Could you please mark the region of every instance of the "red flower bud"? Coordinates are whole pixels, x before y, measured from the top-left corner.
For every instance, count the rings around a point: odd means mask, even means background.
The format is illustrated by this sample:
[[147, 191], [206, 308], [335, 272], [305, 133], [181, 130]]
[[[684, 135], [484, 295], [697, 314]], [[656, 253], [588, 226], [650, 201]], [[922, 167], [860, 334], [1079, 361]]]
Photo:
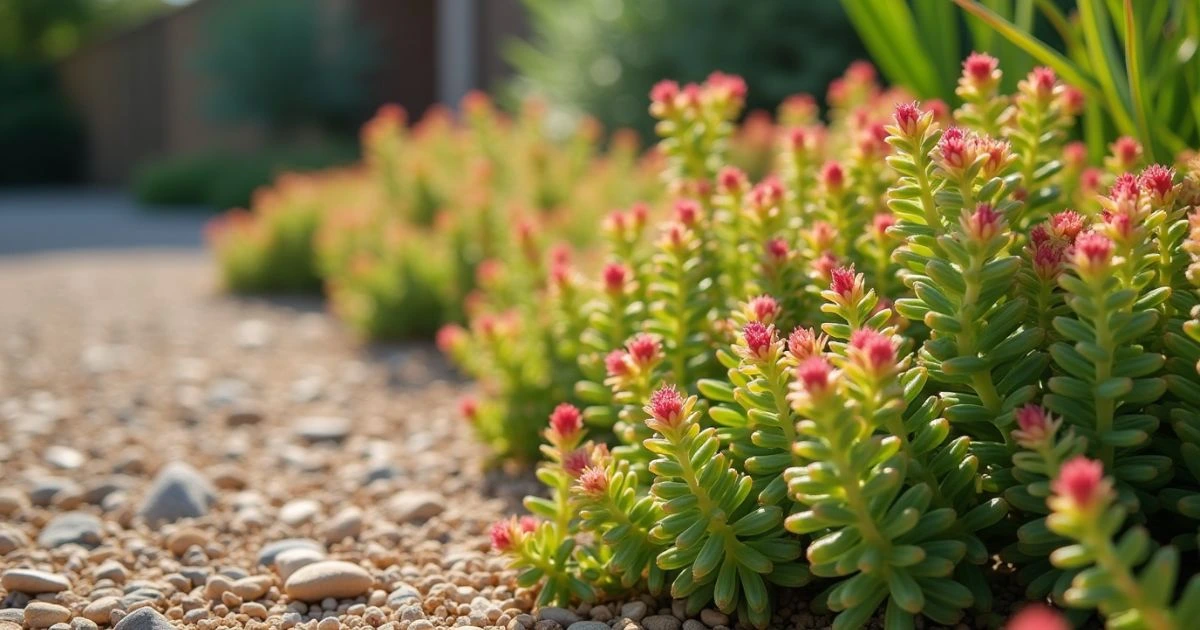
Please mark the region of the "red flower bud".
[[1089, 459], [1083, 456], [1077, 456], [1063, 464], [1056, 479], [1052, 483], [1052, 490], [1057, 496], [1070, 502], [1075, 508], [1086, 509], [1095, 505], [1097, 501], [1103, 499], [1108, 490], [1104, 478], [1103, 466], [1101, 462]]
[[1081, 169], [1086, 166], [1088, 158], [1088, 152], [1086, 144], [1079, 141], [1075, 141], [1068, 144], [1064, 147], [1064, 161], [1068, 168], [1075, 169]]
[[1033, 259], [1034, 269], [1038, 276], [1044, 280], [1053, 280], [1061, 271], [1064, 260], [1064, 248], [1047, 241], [1040, 244], [1035, 244]]
[[771, 295], [763, 295], [752, 299], [748, 304], [749, 310], [753, 315], [756, 321], [766, 324], [772, 324], [780, 314], [781, 309], [777, 301]]
[[963, 63], [964, 78], [978, 84], [981, 84], [992, 80], [994, 75], [998, 70], [999, 63], [997, 59], [985, 53], [972, 52]]
[[854, 360], [864, 368], [875, 373], [883, 373], [895, 367], [896, 357], [896, 351], [895, 344], [891, 338], [876, 331], [864, 328], [853, 332], [850, 341], [851, 354]]
[[825, 188], [831, 192], [838, 193], [844, 190], [846, 174], [843, 168], [837, 161], [829, 161], [822, 167], [820, 175], [821, 181]]
[[886, 212], [876, 213], [872, 220], [872, 230], [877, 238], [886, 238], [888, 230], [896, 224], [896, 218], [891, 214]]
[[582, 429], [582, 416], [578, 408], [568, 403], [560, 403], [550, 415], [550, 426], [552, 434], [559, 438], [569, 438], [576, 437]]
[[681, 199], [676, 202], [674, 207], [676, 218], [683, 226], [691, 227], [695, 225], [700, 215], [700, 206], [696, 201], [689, 199]]
[[685, 401], [674, 385], [666, 385], [652, 394], [647, 410], [658, 422], [669, 427], [677, 427], [683, 420], [683, 410]]
[[507, 551], [512, 548], [514, 541], [513, 522], [502, 520], [494, 523], [491, 528], [490, 535], [493, 548], [498, 551], [503, 552]]
[[444, 353], [450, 353], [461, 343], [465, 341], [467, 334], [465, 330], [460, 326], [456, 324], [448, 324], [441, 327], [436, 334], [435, 342], [438, 349]]
[[831, 384], [833, 368], [827, 360], [820, 356], [813, 356], [801, 362], [796, 369], [796, 375], [797, 381], [805, 392], [812, 396], [816, 396], [825, 393], [829, 388]]
[[609, 484], [609, 479], [607, 471], [603, 468], [598, 466], [594, 466], [584, 469], [579, 477], [578, 486], [583, 493], [594, 497], [603, 495], [608, 490]]
[[1035, 95], [1041, 101], [1048, 102], [1054, 95], [1054, 90], [1057, 83], [1057, 78], [1053, 70], [1047, 67], [1042, 66], [1033, 68], [1026, 80], [1032, 88]]
[[978, 205], [974, 212], [964, 221], [963, 228], [968, 237], [979, 242], [986, 242], [996, 237], [1003, 228], [1003, 217], [989, 204], [983, 203]]
[[588, 466], [592, 464], [589, 454], [586, 448], [582, 447], [569, 452], [563, 459], [562, 466], [564, 471], [573, 478], [578, 478]]
[[521, 532], [526, 533], [531, 533], [536, 530], [538, 523], [538, 518], [531, 516], [522, 516], [518, 522], [518, 526]]
[[831, 270], [831, 280], [830, 289], [835, 293], [844, 298], [848, 299], [862, 289], [862, 275], [856, 274], [853, 264], [848, 267], [837, 267]]
[[629, 269], [621, 263], [608, 263], [603, 270], [603, 278], [605, 291], [611, 294], [619, 294], [623, 293], [630, 276]]
[[817, 335], [812, 328], [796, 327], [789, 336], [787, 342], [788, 350], [794, 359], [800, 362], [813, 357], [819, 357], [823, 352], [828, 338], [823, 335]]
[[773, 238], [766, 245], [767, 256], [774, 262], [779, 263], [785, 262], [790, 252], [787, 242], [781, 238]]
[[748, 186], [748, 179], [745, 173], [736, 167], [726, 166], [719, 171], [717, 178], [718, 186], [718, 190], [725, 194], [744, 191]]
[[670, 111], [673, 107], [680, 93], [680, 88], [678, 82], [667, 80], [663, 80], [655, 84], [651, 89], [650, 96], [653, 106], [660, 107], [664, 111]]
[[1061, 613], [1043, 604], [1035, 603], [1023, 607], [1020, 612], [1011, 618], [1006, 626], [1006, 630], [1071, 630], [1071, 625]]
[[962, 129], [955, 127], [951, 127], [944, 132], [938, 143], [937, 154], [943, 169], [950, 171], [957, 171], [968, 167], [974, 160], [973, 144]]
[[1113, 242], [1103, 235], [1093, 232], [1089, 232], [1080, 235], [1076, 240], [1074, 247], [1073, 259], [1076, 265], [1085, 270], [1095, 270], [1107, 268], [1111, 262], [1113, 246]]
[[1136, 166], [1141, 159], [1143, 151], [1141, 144], [1135, 139], [1127, 136], [1124, 136], [1119, 138], [1110, 145], [1110, 150], [1119, 170], [1130, 170]]
[[751, 356], [761, 359], [766, 358], [775, 340], [775, 330], [773, 326], [764, 325], [760, 322], [749, 322], [743, 329], [743, 336], [745, 340], [747, 348]]
[[639, 333], [627, 342], [626, 349], [633, 363], [643, 369], [662, 359], [662, 344], [655, 336], [645, 333]]
[[819, 278], [826, 280], [831, 280], [834, 269], [840, 264], [833, 252], [825, 251], [813, 263], [813, 268]]
[[1059, 426], [1059, 422], [1055, 420], [1040, 405], [1028, 404], [1017, 410], [1015, 414], [1018, 429], [1013, 432], [1013, 436], [1019, 444], [1028, 448], [1035, 448], [1040, 445], [1045, 444], [1047, 440], [1051, 439]]
[[1143, 170], [1138, 180], [1141, 188], [1149, 194], [1154, 204], [1158, 206], [1169, 205], [1173, 200], [1174, 178], [1174, 170], [1155, 163]]
[[478, 403], [474, 398], [468, 397], [464, 397], [459, 402], [459, 410], [461, 415], [468, 420], [473, 422], [477, 419], [478, 411]]
[[607, 374], [612, 377], [619, 377], [624, 376], [629, 373], [629, 356], [624, 350], [616, 349], [610, 352], [605, 358], [605, 365]]
[[1067, 84], [1062, 91], [1062, 104], [1064, 113], [1072, 117], [1077, 116], [1082, 113], [1086, 103], [1084, 93], [1076, 87]]
[[922, 114], [918, 102], [913, 102], [901, 103], [896, 106], [893, 115], [895, 121], [898, 128], [906, 135], [910, 136], [915, 134], [917, 130], [917, 125]]
[[1054, 236], [1063, 242], [1069, 244], [1073, 244], [1075, 240], [1085, 227], [1085, 220], [1083, 216], [1076, 212], [1071, 210], [1065, 210], [1051, 216], [1050, 221], [1051, 229]]

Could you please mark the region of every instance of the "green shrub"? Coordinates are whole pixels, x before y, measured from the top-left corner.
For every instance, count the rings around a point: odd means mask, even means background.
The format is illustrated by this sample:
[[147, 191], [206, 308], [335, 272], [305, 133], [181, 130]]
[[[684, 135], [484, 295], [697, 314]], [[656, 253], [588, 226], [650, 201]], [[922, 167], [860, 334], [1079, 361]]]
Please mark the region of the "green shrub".
[[0, 155], [0, 185], [74, 181], [82, 175], [85, 141], [82, 125], [76, 114], [71, 110], [57, 83], [52, 67], [39, 64], [12, 62], [0, 62], [0, 104], [0, 145], [6, 148]]

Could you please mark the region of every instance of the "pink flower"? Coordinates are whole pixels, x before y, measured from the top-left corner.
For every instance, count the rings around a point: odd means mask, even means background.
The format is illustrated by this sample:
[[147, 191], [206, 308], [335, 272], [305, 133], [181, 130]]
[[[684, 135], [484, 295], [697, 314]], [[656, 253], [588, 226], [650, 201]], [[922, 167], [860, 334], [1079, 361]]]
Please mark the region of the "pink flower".
[[1109, 192], [1109, 197], [1115, 200], [1130, 199], [1135, 199], [1139, 196], [1141, 187], [1138, 178], [1131, 173], [1123, 173], [1117, 177]]
[[783, 199], [784, 195], [783, 187], [779, 180], [772, 176], [765, 178], [757, 185], [753, 188], [750, 194], [750, 200], [753, 205], [764, 209], [778, 206]]
[[592, 496], [599, 496], [604, 494], [608, 490], [609, 484], [609, 478], [606, 470], [601, 467], [594, 466], [584, 469], [579, 477], [578, 486], [583, 493]]
[[887, 231], [896, 224], [896, 218], [892, 214], [885, 212], [875, 214], [872, 220], [872, 229], [877, 238], [883, 238], [887, 237]]
[[441, 327], [436, 334], [435, 342], [438, 349], [444, 353], [450, 353], [461, 343], [466, 339], [467, 333], [462, 327], [456, 324], [448, 324]]
[[963, 169], [970, 165], [974, 160], [973, 144], [962, 130], [956, 126], [947, 129], [939, 140], [937, 150], [943, 169], [954, 171]]
[[774, 326], [769, 326], [759, 322], [750, 322], [743, 327], [743, 335], [746, 342], [747, 348], [752, 356], [762, 359], [767, 357], [775, 340], [775, 331]]
[[1076, 240], [1074, 247], [1074, 253], [1073, 257], [1075, 264], [1084, 269], [1093, 270], [1107, 267], [1111, 261], [1113, 246], [1112, 241], [1100, 234], [1093, 232], [1089, 232], [1080, 235]]
[[586, 448], [581, 447], [570, 452], [563, 459], [562, 466], [564, 471], [573, 478], [578, 478], [586, 468], [592, 464], [591, 459]]
[[1103, 466], [1101, 462], [1089, 459], [1083, 456], [1077, 456], [1063, 464], [1056, 479], [1052, 483], [1052, 490], [1059, 497], [1068, 501], [1074, 506], [1081, 509], [1086, 509], [1093, 506], [1107, 494], [1108, 488], [1104, 478]]
[[1019, 428], [1013, 432], [1014, 438], [1023, 446], [1027, 448], [1035, 448], [1053, 437], [1059, 425], [1040, 405], [1028, 404], [1017, 410], [1015, 416]]
[[768, 256], [773, 262], [780, 263], [786, 260], [790, 252], [787, 242], [782, 238], [773, 238], [766, 245], [766, 251]]
[[676, 100], [680, 93], [680, 87], [677, 82], [669, 80], [663, 80], [655, 84], [651, 89], [650, 96], [653, 105], [661, 107], [668, 110], [673, 107]]
[[832, 192], [839, 192], [843, 190], [845, 185], [845, 172], [842, 166], [836, 161], [830, 161], [825, 163], [821, 170], [820, 177], [822, 183], [826, 189]]
[[1035, 94], [1038, 99], [1044, 101], [1048, 101], [1054, 96], [1054, 89], [1057, 83], [1057, 78], [1053, 70], [1047, 67], [1042, 66], [1034, 68], [1026, 79], [1033, 88]]
[[518, 526], [521, 532], [526, 533], [531, 533], [536, 530], [538, 523], [538, 519], [533, 516], [521, 516], [518, 522]]
[[747, 92], [747, 85], [742, 77], [715, 71], [710, 74], [705, 82], [705, 87], [712, 91], [718, 99], [731, 101], [739, 106], [744, 102]]
[[874, 65], [868, 61], [859, 59], [852, 62], [848, 67], [845, 73], [845, 77], [856, 83], [867, 84], [875, 82], [877, 74]]
[[468, 420], [473, 422], [477, 419], [478, 411], [478, 403], [473, 397], [464, 397], [459, 402], [459, 410], [461, 415]]
[[734, 192], [744, 191], [748, 185], [748, 179], [745, 173], [736, 167], [726, 166], [719, 171], [717, 178], [718, 188], [721, 192], [728, 194]]
[[514, 541], [513, 522], [509, 520], [502, 520], [494, 523], [491, 528], [490, 533], [492, 545], [494, 549], [501, 552], [505, 552], [512, 548]]
[[844, 298], [849, 299], [858, 292], [860, 292], [862, 287], [862, 279], [861, 275], [856, 275], [854, 266], [853, 264], [848, 267], [837, 267], [831, 270], [831, 282], [830, 287], [833, 292]]
[[831, 252], [825, 250], [813, 263], [813, 268], [819, 278], [828, 280], [832, 278], [833, 271], [839, 264], [837, 257]]
[[568, 403], [560, 403], [550, 415], [550, 425], [551, 431], [556, 437], [563, 438], [571, 438], [577, 436], [582, 429], [582, 417], [579, 409]]
[[1049, 242], [1034, 245], [1033, 263], [1035, 271], [1042, 280], [1053, 280], [1061, 271], [1064, 260], [1064, 248]]
[[1051, 230], [1057, 238], [1066, 243], [1073, 243], [1078, 236], [1083, 230], [1085, 226], [1085, 218], [1080, 214], [1071, 210], [1065, 210], [1050, 216], [1050, 222]]
[[895, 121], [898, 128], [906, 135], [914, 135], [917, 130], [917, 125], [921, 117], [922, 113], [917, 102], [900, 103], [896, 106], [893, 115]]
[[1083, 92], [1074, 86], [1066, 85], [1062, 92], [1062, 99], [1063, 109], [1066, 114], [1070, 116], [1077, 116], [1083, 111], [1085, 104], [1085, 96]]
[[654, 419], [668, 427], [677, 427], [683, 420], [684, 399], [674, 385], [666, 385], [655, 391], [651, 398], [647, 409]]
[[801, 362], [812, 357], [820, 356], [824, 349], [827, 338], [823, 335], [817, 335], [812, 328], [796, 327], [789, 336], [787, 342], [788, 350], [794, 359]]
[[627, 283], [630, 275], [628, 268], [620, 263], [608, 263], [603, 270], [603, 279], [605, 291], [611, 294], [620, 294], [624, 292]]
[[614, 377], [620, 377], [629, 374], [629, 356], [624, 350], [616, 349], [610, 352], [605, 358], [605, 364], [607, 375]]
[[984, 53], [972, 52], [963, 63], [964, 78], [976, 85], [985, 85], [998, 79], [998, 69], [999, 63], [997, 59]]
[[1115, 141], [1110, 145], [1110, 149], [1119, 169], [1124, 170], [1130, 170], [1140, 161], [1143, 151], [1141, 144], [1135, 139], [1127, 136], [1122, 136]]
[[689, 199], [681, 199], [676, 202], [674, 207], [676, 218], [683, 226], [691, 227], [695, 225], [700, 215], [700, 207], [697, 201]]
[[850, 347], [853, 351], [853, 357], [863, 367], [875, 373], [882, 373], [895, 366], [896, 358], [896, 349], [893, 340], [887, 336], [873, 330], [864, 328], [854, 331], [850, 340]]
[[781, 310], [777, 301], [771, 295], [761, 295], [751, 300], [748, 305], [756, 320], [765, 324], [770, 324], [774, 322], [779, 315]]
[[656, 336], [645, 333], [639, 333], [627, 342], [626, 347], [629, 356], [635, 365], [645, 368], [662, 359], [662, 345]]
[[824, 358], [820, 356], [813, 356], [801, 362], [796, 369], [796, 380], [806, 393], [812, 396], [820, 395], [828, 390], [831, 384], [833, 370], [831, 364]]
[[1088, 158], [1087, 145], [1079, 141], [1075, 141], [1067, 144], [1064, 148], [1063, 158], [1065, 163], [1069, 168], [1076, 169], [1081, 169], [1086, 166]]
[[1138, 179], [1141, 188], [1147, 191], [1156, 205], [1166, 205], [1170, 203], [1174, 185], [1174, 170], [1155, 163], [1143, 170]]
[[1043, 604], [1035, 603], [1023, 607], [1021, 611], [1011, 618], [1006, 626], [1006, 630], [1071, 630], [1071, 626], [1067, 619], [1059, 612]]

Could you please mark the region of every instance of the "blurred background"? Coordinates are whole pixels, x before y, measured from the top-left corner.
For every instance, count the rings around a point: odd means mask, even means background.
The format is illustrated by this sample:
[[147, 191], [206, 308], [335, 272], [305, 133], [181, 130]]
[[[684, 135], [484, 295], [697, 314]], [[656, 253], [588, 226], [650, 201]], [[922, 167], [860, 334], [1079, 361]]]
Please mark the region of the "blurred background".
[[662, 77], [699, 81], [715, 68], [745, 76], [750, 87], [750, 109], [773, 109], [785, 96], [798, 92], [824, 93], [824, 86], [864, 51], [839, 2], [687, 0], [0, 0], [0, 171], [0, 186], [24, 190], [66, 185], [126, 191], [145, 206], [220, 209], [248, 204], [253, 190], [282, 172], [320, 169], [357, 160], [357, 130], [383, 103], [399, 103], [414, 121], [435, 103], [454, 104], [473, 89], [488, 92], [504, 107], [534, 93], [549, 103], [546, 123], [566, 126], [586, 113], [610, 129], [630, 126], [648, 140], [647, 92]]

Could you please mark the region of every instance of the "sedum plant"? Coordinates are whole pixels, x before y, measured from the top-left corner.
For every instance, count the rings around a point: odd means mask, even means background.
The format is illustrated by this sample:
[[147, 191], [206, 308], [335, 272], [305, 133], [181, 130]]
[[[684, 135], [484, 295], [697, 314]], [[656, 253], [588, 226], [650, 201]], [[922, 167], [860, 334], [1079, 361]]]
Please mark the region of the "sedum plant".
[[[1200, 453], [1200, 314], [1193, 282], [1200, 280], [1200, 165], [1146, 165], [1135, 141], [1116, 142], [1104, 163], [1092, 162], [1066, 141], [1080, 107], [1076, 93], [1045, 68], [1033, 69], [1007, 94], [995, 59], [972, 54], [959, 77], [966, 104], [953, 112], [878, 87], [864, 66], [855, 66], [832, 91], [830, 119], [821, 123], [795, 98], [782, 113], [775, 169], [756, 183], [726, 162], [730, 96], [740, 84], [722, 75], [702, 85], [655, 89], [652, 112], [663, 117], [668, 202], [621, 211], [605, 219], [606, 250], [554, 275], [556, 288], [514, 308], [513, 321], [543, 322], [498, 337], [496, 348], [459, 341], [463, 360], [490, 361], [544, 331], [538, 355], [578, 380], [537, 404], [572, 403], [594, 446], [549, 437], [540, 472], [549, 496], [530, 498], [529, 507], [544, 523], [521, 535], [529, 546], [498, 546], [518, 567], [523, 585], [541, 583], [542, 604], [621, 598], [643, 591], [677, 598], [692, 613], [711, 605], [754, 627], [776, 627], [772, 604], [784, 589], [806, 589], [814, 612], [832, 614], [834, 628], [915, 628], [927, 623], [996, 627], [1004, 622], [996, 593], [1015, 581], [1035, 605], [1009, 627], [1072, 627], [1097, 614], [1113, 628], [1180, 628], [1195, 612], [1193, 554], [1200, 539], [1200, 479], [1193, 456]], [[521, 444], [541, 428], [543, 412], [488, 422], [482, 435], [493, 443]], [[498, 316], [482, 308], [471, 316], [473, 328]], [[515, 353], [506, 371], [536, 362]]]

